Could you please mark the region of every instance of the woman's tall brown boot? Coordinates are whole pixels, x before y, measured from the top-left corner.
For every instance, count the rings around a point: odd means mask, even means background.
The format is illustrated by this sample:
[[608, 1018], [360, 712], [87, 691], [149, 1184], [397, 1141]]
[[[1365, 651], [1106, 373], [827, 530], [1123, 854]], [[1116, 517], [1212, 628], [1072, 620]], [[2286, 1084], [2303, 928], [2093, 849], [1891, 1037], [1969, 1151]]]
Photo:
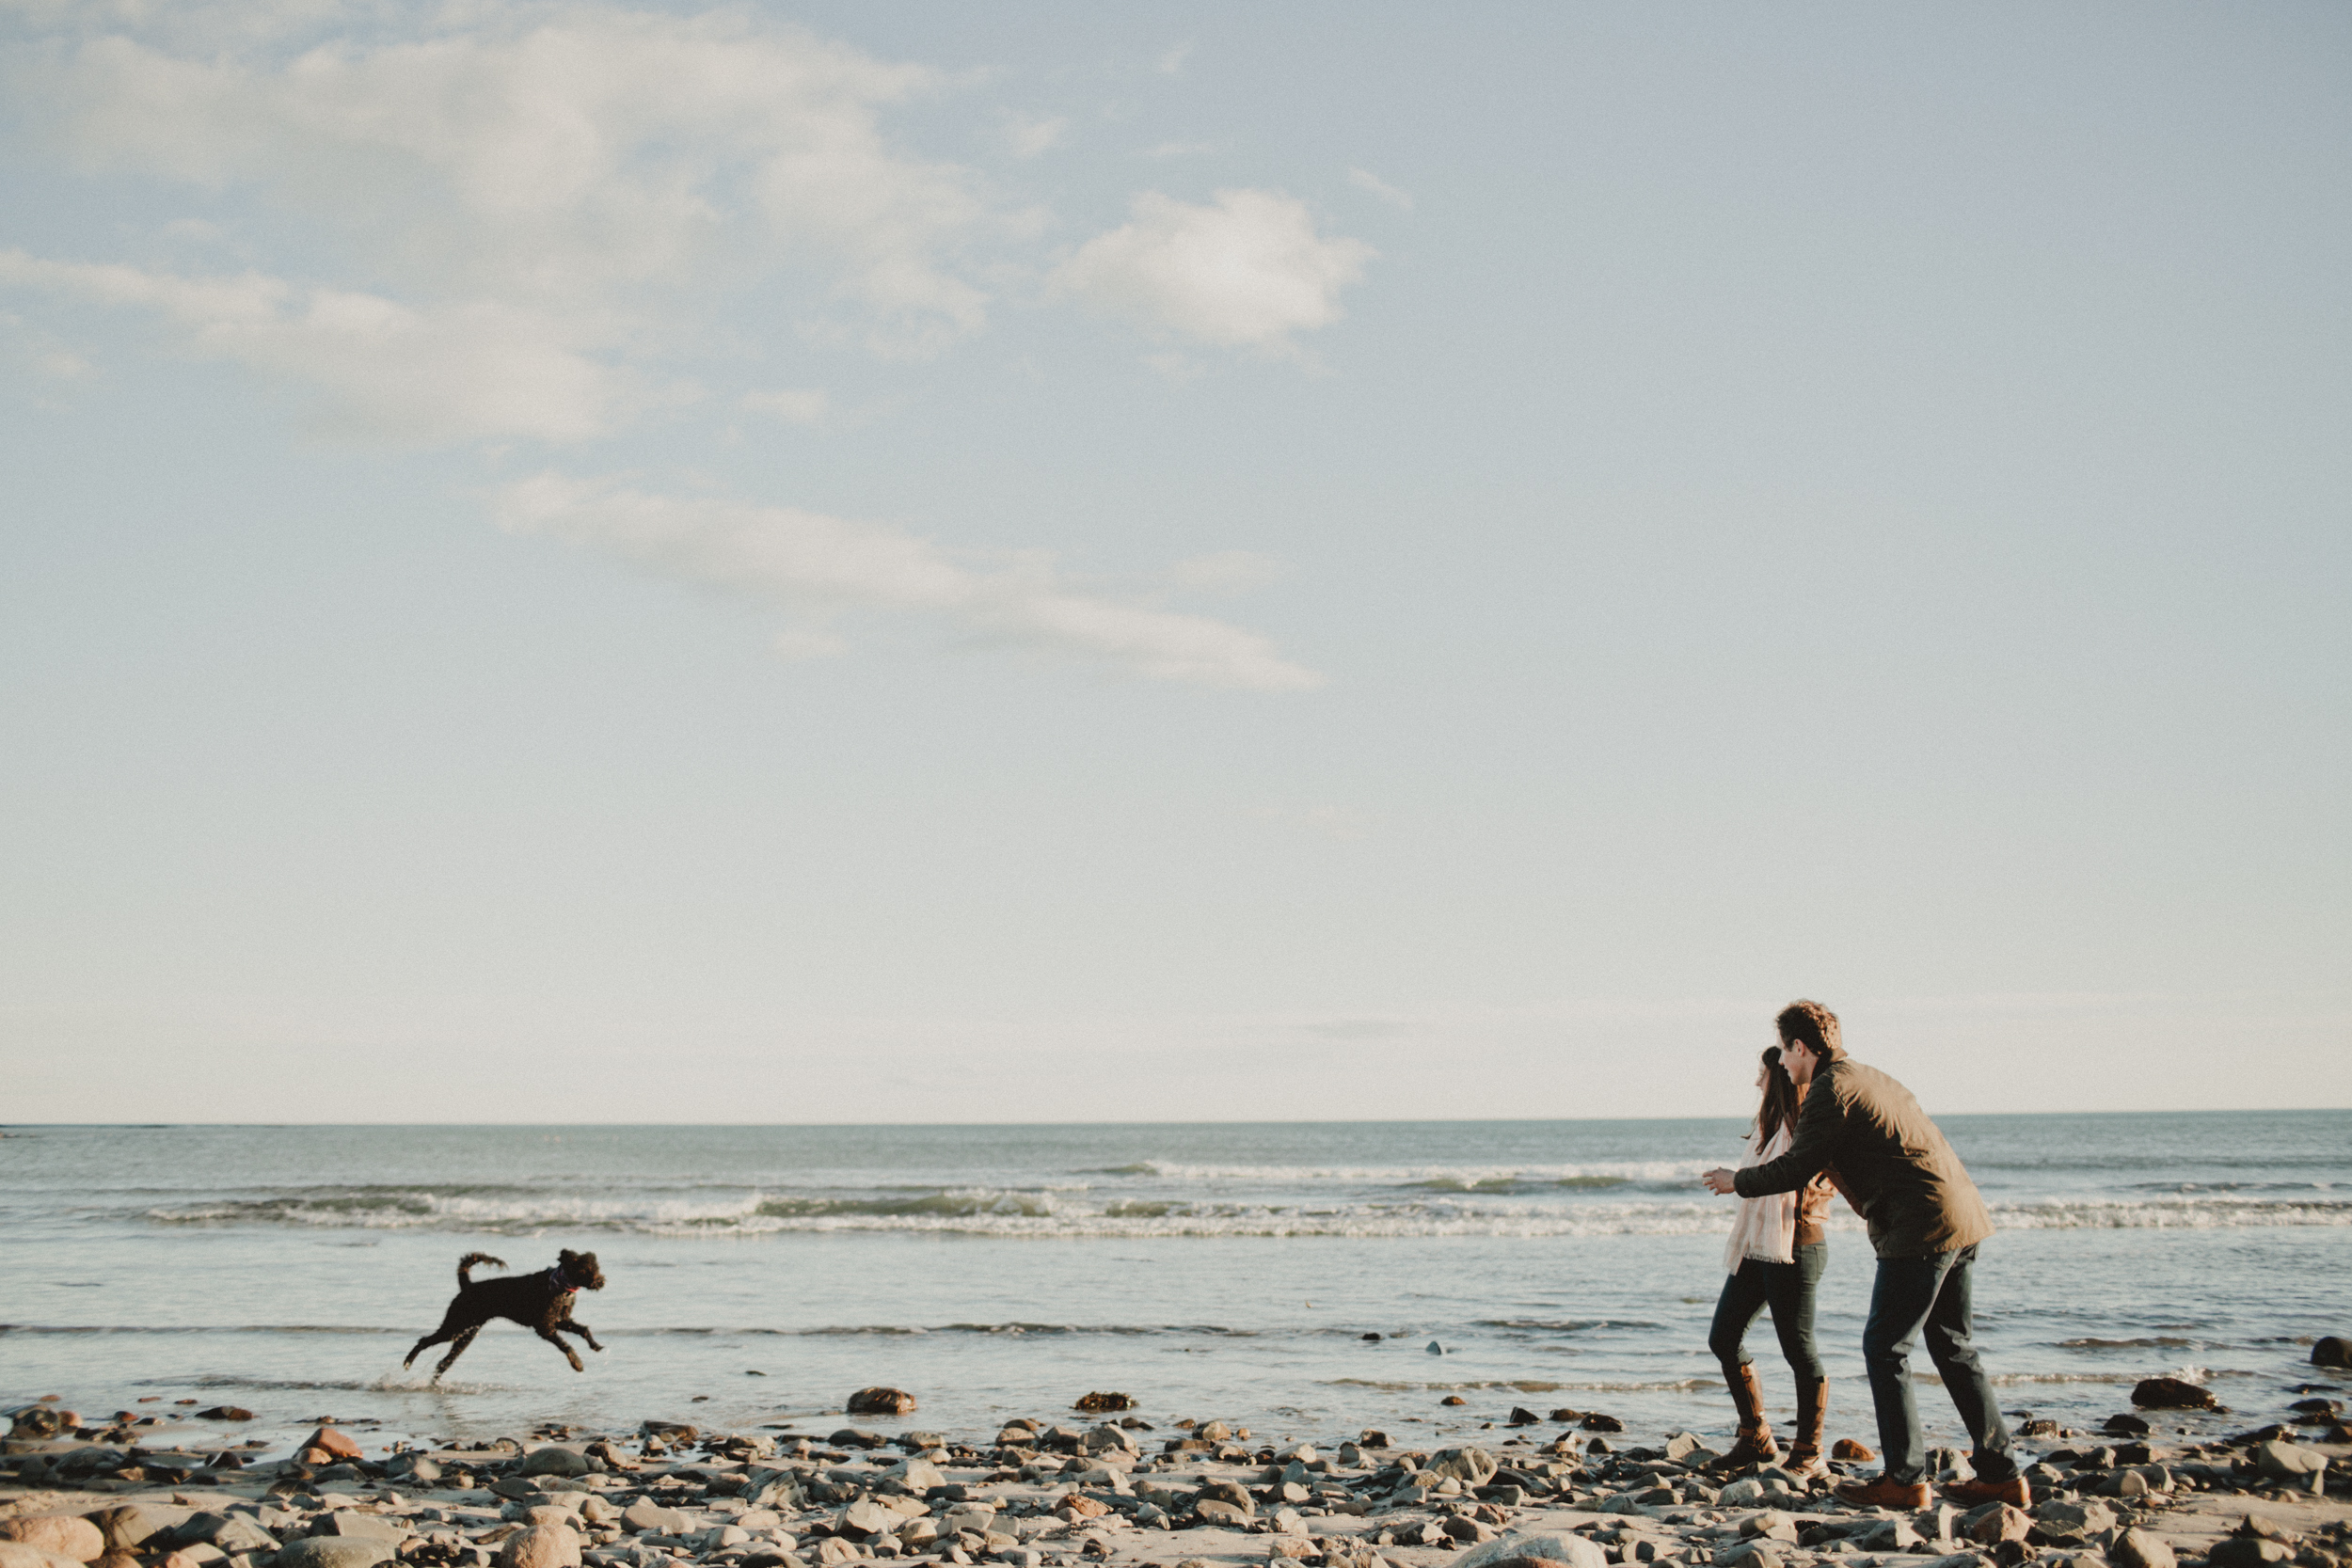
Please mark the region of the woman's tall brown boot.
[[1795, 1479], [1809, 1481], [1827, 1479], [1829, 1473], [1823, 1461], [1822, 1447], [1828, 1382], [1824, 1379], [1800, 1383], [1797, 1389], [1797, 1432], [1783, 1467]]
[[1753, 1364], [1741, 1364], [1737, 1376], [1726, 1380], [1739, 1417], [1740, 1426], [1738, 1439], [1732, 1450], [1716, 1463], [1713, 1468], [1729, 1471], [1774, 1462], [1780, 1456], [1765, 1412], [1761, 1386]]

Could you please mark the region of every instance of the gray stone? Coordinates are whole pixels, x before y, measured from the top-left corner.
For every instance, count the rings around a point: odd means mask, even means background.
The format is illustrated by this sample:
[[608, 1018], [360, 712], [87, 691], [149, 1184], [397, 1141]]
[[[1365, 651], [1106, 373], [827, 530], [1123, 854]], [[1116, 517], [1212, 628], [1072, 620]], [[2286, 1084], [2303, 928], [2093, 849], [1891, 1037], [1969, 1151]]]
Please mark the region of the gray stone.
[[526, 1456], [520, 1468], [525, 1476], [551, 1475], [562, 1477], [576, 1477], [591, 1473], [595, 1465], [580, 1452], [560, 1445], [549, 1445], [532, 1450]]
[[1483, 1485], [1491, 1480], [1499, 1466], [1494, 1456], [1483, 1449], [1472, 1446], [1438, 1449], [1422, 1473], [1432, 1481], [1446, 1477], [1454, 1478], [1466, 1486]]
[[1739, 1527], [1742, 1537], [1770, 1539], [1790, 1544], [1797, 1544], [1798, 1532], [1794, 1520], [1787, 1513], [1776, 1510], [1767, 1510], [1741, 1520]]
[[85, 1516], [100, 1529], [108, 1550], [135, 1550], [157, 1535], [170, 1536], [196, 1515], [192, 1509], [151, 1503], [136, 1503], [93, 1512]]
[[692, 1528], [692, 1521], [684, 1511], [660, 1506], [644, 1497], [627, 1507], [622, 1513], [622, 1527], [633, 1533], [681, 1534]]
[[1250, 1513], [1232, 1503], [1217, 1497], [1200, 1497], [1194, 1504], [1195, 1513], [1204, 1524], [1231, 1528], [1246, 1528], [1250, 1518]]
[[313, 1533], [349, 1538], [380, 1539], [397, 1544], [414, 1532], [406, 1521], [396, 1516], [343, 1511], [339, 1511], [326, 1515], [313, 1528]]
[[194, 1515], [182, 1529], [177, 1538], [183, 1543], [200, 1542], [217, 1547], [225, 1554], [233, 1556], [252, 1552], [274, 1551], [279, 1548], [279, 1541], [253, 1519], [245, 1515], [204, 1513]]
[[397, 1543], [389, 1539], [322, 1535], [291, 1542], [278, 1553], [272, 1568], [371, 1568], [395, 1559]]
[[1936, 1558], [1918, 1568], [1990, 1568], [1986, 1558], [1973, 1551], [1963, 1551]]
[[2295, 1555], [2294, 1550], [2280, 1542], [2255, 1536], [2233, 1535], [2221, 1539], [2208, 1552], [2208, 1561], [2212, 1568], [2270, 1568], [2291, 1561]]
[[1506, 1563], [1525, 1559], [1562, 1563], [1570, 1568], [1608, 1568], [1606, 1554], [1598, 1544], [1581, 1536], [1562, 1532], [1513, 1532], [1470, 1548], [1451, 1560], [1451, 1568], [1498, 1568]]
[[1712, 1560], [1720, 1568], [1783, 1568], [1785, 1560], [1772, 1543], [1760, 1540], [1746, 1540], [1732, 1544], [1716, 1553]]
[[911, 1492], [920, 1495], [930, 1488], [946, 1484], [946, 1480], [937, 1465], [927, 1460], [917, 1457], [901, 1462], [885, 1473], [888, 1479], [898, 1481]]
[[1924, 1544], [1924, 1539], [1908, 1518], [1898, 1517], [1875, 1521], [1849, 1538], [1858, 1549], [1874, 1552], [1908, 1552]]
[[876, 1498], [850, 1503], [838, 1517], [837, 1524], [841, 1529], [862, 1535], [870, 1535], [895, 1532], [902, 1516]]
[[2323, 1493], [2328, 1462], [2327, 1455], [2317, 1450], [2288, 1442], [2273, 1440], [2262, 1443], [2254, 1449], [2254, 1458], [2265, 1476], [2288, 1486], [2307, 1488], [2314, 1497]]
[[2071, 1502], [2054, 1499], [2042, 1504], [2034, 1510], [2034, 1516], [2047, 1536], [2077, 1539], [2115, 1528], [2118, 1521], [2113, 1512], [2103, 1503], [2095, 1501]]

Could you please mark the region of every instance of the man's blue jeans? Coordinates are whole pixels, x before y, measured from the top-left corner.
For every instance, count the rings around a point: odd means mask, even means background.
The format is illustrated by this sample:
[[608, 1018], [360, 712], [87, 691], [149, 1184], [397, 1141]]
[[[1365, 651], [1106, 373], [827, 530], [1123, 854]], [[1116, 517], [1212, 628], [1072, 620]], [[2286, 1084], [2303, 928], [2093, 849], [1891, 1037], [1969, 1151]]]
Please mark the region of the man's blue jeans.
[[1978, 1248], [1973, 1244], [1928, 1259], [1879, 1259], [1864, 1341], [1864, 1354], [1882, 1444], [1884, 1478], [1907, 1484], [1924, 1480], [1925, 1452], [1908, 1357], [1924, 1331], [1930, 1356], [1974, 1442], [1974, 1466], [1980, 1480], [2002, 1481], [2016, 1473], [2010, 1440], [1972, 1339], [1971, 1279]]

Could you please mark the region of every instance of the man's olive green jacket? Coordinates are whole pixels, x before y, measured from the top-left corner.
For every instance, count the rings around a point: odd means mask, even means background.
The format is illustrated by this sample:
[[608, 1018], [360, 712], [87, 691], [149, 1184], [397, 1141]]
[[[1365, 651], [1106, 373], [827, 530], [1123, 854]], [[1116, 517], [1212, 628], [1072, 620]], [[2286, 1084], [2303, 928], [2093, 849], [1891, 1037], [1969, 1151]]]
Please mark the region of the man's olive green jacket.
[[1737, 1171], [1734, 1190], [1743, 1198], [1796, 1190], [1825, 1168], [1864, 1222], [1880, 1259], [1922, 1259], [1979, 1243], [1994, 1233], [1985, 1206], [1956, 1153], [1907, 1088], [1883, 1072], [1840, 1056], [1819, 1067], [1804, 1098], [1790, 1149], [1773, 1161]]

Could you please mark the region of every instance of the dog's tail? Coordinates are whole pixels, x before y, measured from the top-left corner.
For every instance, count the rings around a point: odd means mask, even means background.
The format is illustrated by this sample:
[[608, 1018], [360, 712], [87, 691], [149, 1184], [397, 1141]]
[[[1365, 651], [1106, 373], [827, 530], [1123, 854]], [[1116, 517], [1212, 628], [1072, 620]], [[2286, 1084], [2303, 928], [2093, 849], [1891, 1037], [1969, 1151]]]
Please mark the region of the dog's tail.
[[473, 1252], [463, 1257], [457, 1266], [457, 1278], [461, 1289], [469, 1288], [472, 1282], [469, 1276], [470, 1269], [477, 1264], [487, 1264], [502, 1269], [507, 1267], [503, 1260], [481, 1252]]

